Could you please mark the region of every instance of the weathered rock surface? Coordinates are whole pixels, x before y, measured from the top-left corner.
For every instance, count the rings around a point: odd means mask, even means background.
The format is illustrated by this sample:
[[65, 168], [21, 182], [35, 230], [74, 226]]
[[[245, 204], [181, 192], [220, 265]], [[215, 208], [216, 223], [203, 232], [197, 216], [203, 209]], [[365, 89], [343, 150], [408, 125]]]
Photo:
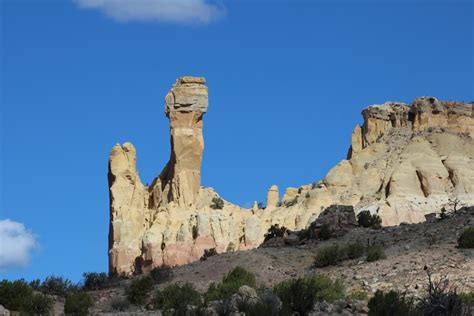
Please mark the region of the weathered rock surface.
[[208, 106], [208, 91], [203, 77], [183, 77], [178, 79], [165, 99], [165, 113], [170, 120], [171, 158], [161, 173], [148, 188], [142, 184], [136, 168], [136, 150], [130, 143], [114, 146], [109, 160], [110, 221], [109, 244], [109, 262], [111, 272], [128, 274], [147, 270], [160, 265], [179, 265], [198, 260], [206, 249], [213, 248], [220, 252], [255, 248], [263, 242], [265, 232], [274, 223], [292, 230], [300, 230], [308, 227], [324, 209], [334, 204], [353, 206], [356, 214], [362, 210], [379, 213], [385, 226], [424, 221], [426, 214], [438, 211], [454, 197], [467, 204], [474, 204], [474, 117], [472, 113], [473, 104], [440, 101], [432, 97], [417, 98], [411, 105], [393, 102], [368, 107], [362, 111], [364, 123], [355, 127], [351, 137], [351, 146], [347, 157], [330, 170], [322, 181], [286, 190], [280, 204], [278, 187], [274, 185], [268, 190], [266, 209], [245, 209], [225, 201], [222, 209], [211, 208], [212, 199], [219, 196], [212, 188], [202, 188], [200, 170], [204, 144], [202, 132], [204, 115]]

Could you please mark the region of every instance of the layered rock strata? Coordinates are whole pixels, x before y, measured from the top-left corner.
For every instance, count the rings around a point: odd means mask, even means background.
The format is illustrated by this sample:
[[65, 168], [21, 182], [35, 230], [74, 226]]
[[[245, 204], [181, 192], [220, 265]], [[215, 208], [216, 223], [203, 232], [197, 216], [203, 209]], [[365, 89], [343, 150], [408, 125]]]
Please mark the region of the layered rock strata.
[[307, 228], [323, 210], [334, 204], [352, 206], [357, 213], [364, 209], [380, 215], [384, 225], [396, 225], [402, 222], [413, 223], [423, 221], [426, 214], [438, 211], [444, 206], [449, 208], [450, 199], [457, 199], [466, 204], [474, 204], [474, 120], [472, 103], [444, 102], [432, 97], [420, 97], [410, 104], [394, 102], [371, 106], [362, 111], [363, 124], [356, 126], [352, 134], [348, 156], [329, 171], [323, 180], [311, 184], [286, 189], [280, 203], [278, 186], [274, 185], [268, 191], [266, 208], [262, 209], [255, 205], [250, 209], [245, 209], [225, 201], [222, 209], [211, 208], [212, 200], [220, 196], [210, 188], [200, 186], [200, 169], [204, 145], [202, 133], [204, 115], [208, 106], [208, 93], [204, 78], [184, 77], [178, 79], [165, 99], [165, 113], [170, 120], [171, 158], [161, 173], [148, 187], [142, 184], [136, 168], [136, 151], [131, 143], [113, 146], [109, 161], [110, 221], [109, 244], [110, 272], [129, 274], [148, 270], [161, 265], [179, 265], [198, 260], [206, 249], [213, 248], [220, 252], [250, 249], [262, 244], [265, 233], [273, 223], [294, 230]]

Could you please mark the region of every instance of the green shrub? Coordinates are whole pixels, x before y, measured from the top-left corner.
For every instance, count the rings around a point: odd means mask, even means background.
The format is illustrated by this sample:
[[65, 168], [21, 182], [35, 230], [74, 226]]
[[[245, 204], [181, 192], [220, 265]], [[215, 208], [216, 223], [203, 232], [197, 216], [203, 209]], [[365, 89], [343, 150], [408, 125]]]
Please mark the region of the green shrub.
[[33, 294], [33, 289], [29, 286], [27, 282], [22, 279], [13, 281], [3, 280], [0, 283], [0, 305], [4, 306], [7, 310], [18, 311], [22, 310], [31, 299]]
[[37, 293], [33, 294], [30, 301], [26, 303], [26, 306], [21, 310], [24, 311], [30, 315], [49, 315], [51, 311], [53, 304], [53, 299], [50, 297], [42, 293]]
[[367, 262], [371, 262], [376, 261], [383, 259], [387, 258], [386, 257], [384, 250], [382, 247], [383, 246], [376, 245], [372, 245], [374, 246], [369, 246], [367, 249], [367, 254], [366, 258]]
[[122, 312], [127, 311], [130, 306], [130, 302], [125, 298], [121, 297], [117, 297], [111, 300], [111, 308], [115, 311], [120, 311]]
[[83, 274], [84, 279], [84, 283], [83, 288], [86, 290], [98, 290], [103, 288], [107, 286], [108, 278], [107, 274], [103, 272], [99, 273], [93, 272], [88, 272]]
[[217, 254], [217, 252], [215, 248], [209, 248], [211, 249], [206, 249], [205, 248], [204, 253], [201, 257], [200, 260], [203, 261], [207, 260], [208, 258], [213, 256]]
[[462, 303], [466, 305], [469, 305], [474, 303], [474, 292], [470, 292], [466, 293], [459, 293], [458, 295]]
[[322, 240], [326, 240], [330, 239], [333, 235], [333, 231], [330, 229], [329, 225], [325, 224], [323, 224], [320, 229], [319, 234], [319, 238]]
[[89, 314], [89, 309], [92, 305], [92, 301], [90, 297], [87, 293], [83, 292], [70, 292], [66, 297], [65, 301], [64, 310], [65, 314], [79, 315], [80, 316]]
[[153, 279], [149, 276], [144, 276], [135, 279], [131, 282], [130, 286], [126, 289], [126, 294], [129, 301], [133, 304], [137, 305], [141, 305], [145, 304], [149, 294], [153, 289], [154, 284]]
[[41, 280], [39, 279], [35, 279], [29, 282], [29, 286], [34, 290], [39, 291], [41, 286]]
[[413, 300], [405, 297], [405, 296], [393, 290], [387, 293], [377, 290], [374, 296], [369, 300], [368, 305], [369, 311], [368, 316], [396, 316], [401, 315], [406, 316], [423, 315], [416, 307]]
[[165, 282], [169, 280], [173, 277], [173, 273], [172, 268], [166, 265], [161, 265], [163, 266], [156, 267], [150, 271], [150, 275], [155, 282], [157, 284]]
[[368, 299], [368, 293], [364, 291], [356, 291], [354, 292], [353, 292], [348, 296], [349, 300], [354, 300], [367, 301]]
[[187, 305], [199, 306], [201, 304], [202, 300], [201, 294], [195, 289], [193, 284], [189, 283], [179, 284], [175, 283], [157, 292], [153, 300], [154, 306], [164, 311], [174, 309], [173, 315], [186, 315]]
[[458, 244], [459, 248], [474, 248], [474, 227], [469, 227], [471, 228], [468, 228], [463, 231], [458, 239]]
[[285, 315], [289, 315], [296, 312], [301, 315], [305, 315], [312, 310], [313, 306], [316, 301], [322, 301], [333, 302], [336, 300], [344, 298], [344, 288], [340, 280], [333, 281], [328, 277], [324, 275], [310, 275], [302, 278], [287, 280], [277, 284], [274, 288], [275, 293], [278, 295], [282, 302], [282, 309], [281, 314]]
[[341, 261], [341, 256], [343, 249], [341, 248], [337, 245], [330, 245], [332, 246], [327, 246], [319, 250], [317, 254], [314, 262], [314, 266], [317, 267], [323, 267], [335, 265], [339, 262]]
[[224, 201], [219, 197], [214, 197], [210, 206], [210, 208], [215, 209], [223, 209], [224, 205]]
[[357, 219], [359, 226], [369, 228], [375, 228], [377, 229], [381, 227], [382, 220], [381, 219], [377, 214], [371, 215], [370, 211], [362, 211], [357, 215]]
[[267, 241], [273, 238], [279, 237], [283, 237], [287, 235], [288, 231], [288, 230], [285, 226], [279, 227], [278, 223], [273, 225], [271, 225], [267, 232], [264, 236], [264, 241]]
[[64, 297], [70, 292], [78, 288], [74, 285], [73, 285], [71, 281], [67, 279], [62, 277], [58, 277], [53, 275], [46, 278], [42, 283], [39, 289], [42, 292], [46, 294], [59, 296]]
[[365, 246], [359, 242], [353, 242], [355, 243], [350, 243], [346, 245], [346, 249], [345, 253], [348, 259], [355, 259], [363, 256], [365, 252]]
[[206, 301], [210, 301], [226, 299], [236, 292], [241, 286], [246, 285], [251, 287], [255, 287], [256, 283], [254, 275], [250, 272], [241, 267], [237, 266], [224, 277], [221, 283], [217, 284], [212, 283], [209, 288], [205, 295]]

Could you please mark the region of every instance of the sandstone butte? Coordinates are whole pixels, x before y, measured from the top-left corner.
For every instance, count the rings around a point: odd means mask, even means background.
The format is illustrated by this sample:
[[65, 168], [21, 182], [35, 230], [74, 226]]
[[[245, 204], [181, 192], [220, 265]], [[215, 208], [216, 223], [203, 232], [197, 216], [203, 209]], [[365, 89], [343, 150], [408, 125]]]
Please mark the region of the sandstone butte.
[[201, 164], [204, 145], [202, 130], [203, 118], [208, 108], [208, 90], [202, 77], [180, 77], [165, 97], [165, 113], [170, 122], [171, 157], [159, 176], [148, 187], [142, 184], [136, 166], [136, 151], [132, 143], [114, 146], [110, 154], [108, 175], [110, 199], [109, 266], [112, 273], [127, 274], [144, 272], [161, 265], [176, 266], [198, 260], [206, 249], [213, 248], [220, 252], [253, 249], [261, 244], [265, 233], [272, 224], [284, 225], [291, 230], [305, 229], [326, 208], [333, 204], [352, 205], [357, 212], [368, 210], [379, 215], [386, 226], [425, 221], [426, 214], [438, 211], [453, 197], [469, 205], [474, 205], [474, 126], [473, 103], [450, 101], [444, 102], [432, 97], [419, 97], [411, 104], [392, 102], [370, 106], [362, 111], [363, 123], [353, 130], [348, 156], [331, 169], [323, 180], [311, 184], [286, 189], [280, 202], [278, 187], [274, 185], [269, 189], [265, 208], [246, 209], [225, 201], [222, 209], [211, 209], [212, 199], [220, 196], [211, 188], [201, 187]]

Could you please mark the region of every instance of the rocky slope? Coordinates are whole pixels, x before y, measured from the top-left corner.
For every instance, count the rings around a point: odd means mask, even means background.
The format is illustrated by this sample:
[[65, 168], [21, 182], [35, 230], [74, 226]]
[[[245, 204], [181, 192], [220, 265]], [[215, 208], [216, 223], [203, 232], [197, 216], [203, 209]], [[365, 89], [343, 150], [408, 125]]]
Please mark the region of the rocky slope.
[[[378, 289], [386, 291], [393, 289], [406, 293], [410, 296], [419, 297], [425, 295], [427, 283], [426, 266], [433, 272], [433, 277], [436, 281], [443, 276], [447, 277], [451, 285], [456, 287], [459, 292], [474, 292], [474, 249], [457, 249], [457, 238], [464, 229], [474, 225], [474, 208], [462, 209], [444, 220], [435, 220], [427, 222], [388, 227], [376, 230], [369, 228], [351, 228], [345, 235], [325, 241], [309, 241], [303, 244], [286, 246], [279, 243], [275, 246], [265, 247], [239, 252], [230, 252], [210, 257], [206, 260], [175, 267], [172, 279], [155, 287], [162, 288], [177, 282], [190, 282], [204, 293], [212, 282], [219, 282], [225, 274], [236, 266], [241, 266], [255, 274], [257, 279], [257, 286], [271, 287], [282, 281], [312, 273], [323, 273], [334, 279], [341, 278], [348, 294], [357, 291], [367, 292], [370, 296]], [[313, 264], [317, 251], [329, 245], [343, 245], [357, 240], [363, 242], [369, 241], [373, 244], [383, 245], [387, 258], [373, 262], [366, 262], [364, 258], [344, 261], [337, 265], [323, 268], [315, 268]], [[130, 281], [126, 279], [121, 286], [88, 293], [93, 297], [94, 304], [92, 314], [114, 313], [111, 304], [112, 300], [125, 296], [125, 289]], [[131, 306], [128, 312], [135, 315], [148, 313], [142, 308]], [[61, 308], [61, 302], [57, 302], [59, 311]], [[156, 314], [155, 310], [149, 313]]]
[[460, 102], [444, 102], [432, 97], [420, 97], [411, 104], [391, 102], [366, 108], [362, 113], [364, 120], [362, 126], [357, 125], [353, 132], [348, 157], [331, 169], [323, 180], [296, 188], [287, 188], [280, 202], [278, 187], [272, 186], [268, 191], [266, 209], [247, 209], [225, 202], [222, 209], [211, 208], [212, 200], [219, 195], [211, 189], [200, 187], [200, 168], [204, 144], [202, 134], [203, 116], [208, 106], [208, 93], [204, 78], [184, 77], [178, 79], [165, 99], [165, 112], [170, 121], [171, 158], [161, 173], [148, 188], [142, 184], [136, 168], [136, 151], [131, 143], [113, 146], [109, 161], [110, 221], [109, 244], [110, 272], [130, 274], [165, 264], [172, 266], [193, 262], [201, 257], [205, 249], [214, 248], [219, 252], [252, 249], [261, 244], [265, 233], [273, 223], [294, 230], [303, 229], [316, 219], [322, 210], [333, 204], [352, 205], [357, 211], [366, 210], [380, 215], [385, 226], [422, 222], [425, 218], [425, 214], [440, 210], [453, 196], [468, 204], [474, 204], [474, 128], [473, 105]]

